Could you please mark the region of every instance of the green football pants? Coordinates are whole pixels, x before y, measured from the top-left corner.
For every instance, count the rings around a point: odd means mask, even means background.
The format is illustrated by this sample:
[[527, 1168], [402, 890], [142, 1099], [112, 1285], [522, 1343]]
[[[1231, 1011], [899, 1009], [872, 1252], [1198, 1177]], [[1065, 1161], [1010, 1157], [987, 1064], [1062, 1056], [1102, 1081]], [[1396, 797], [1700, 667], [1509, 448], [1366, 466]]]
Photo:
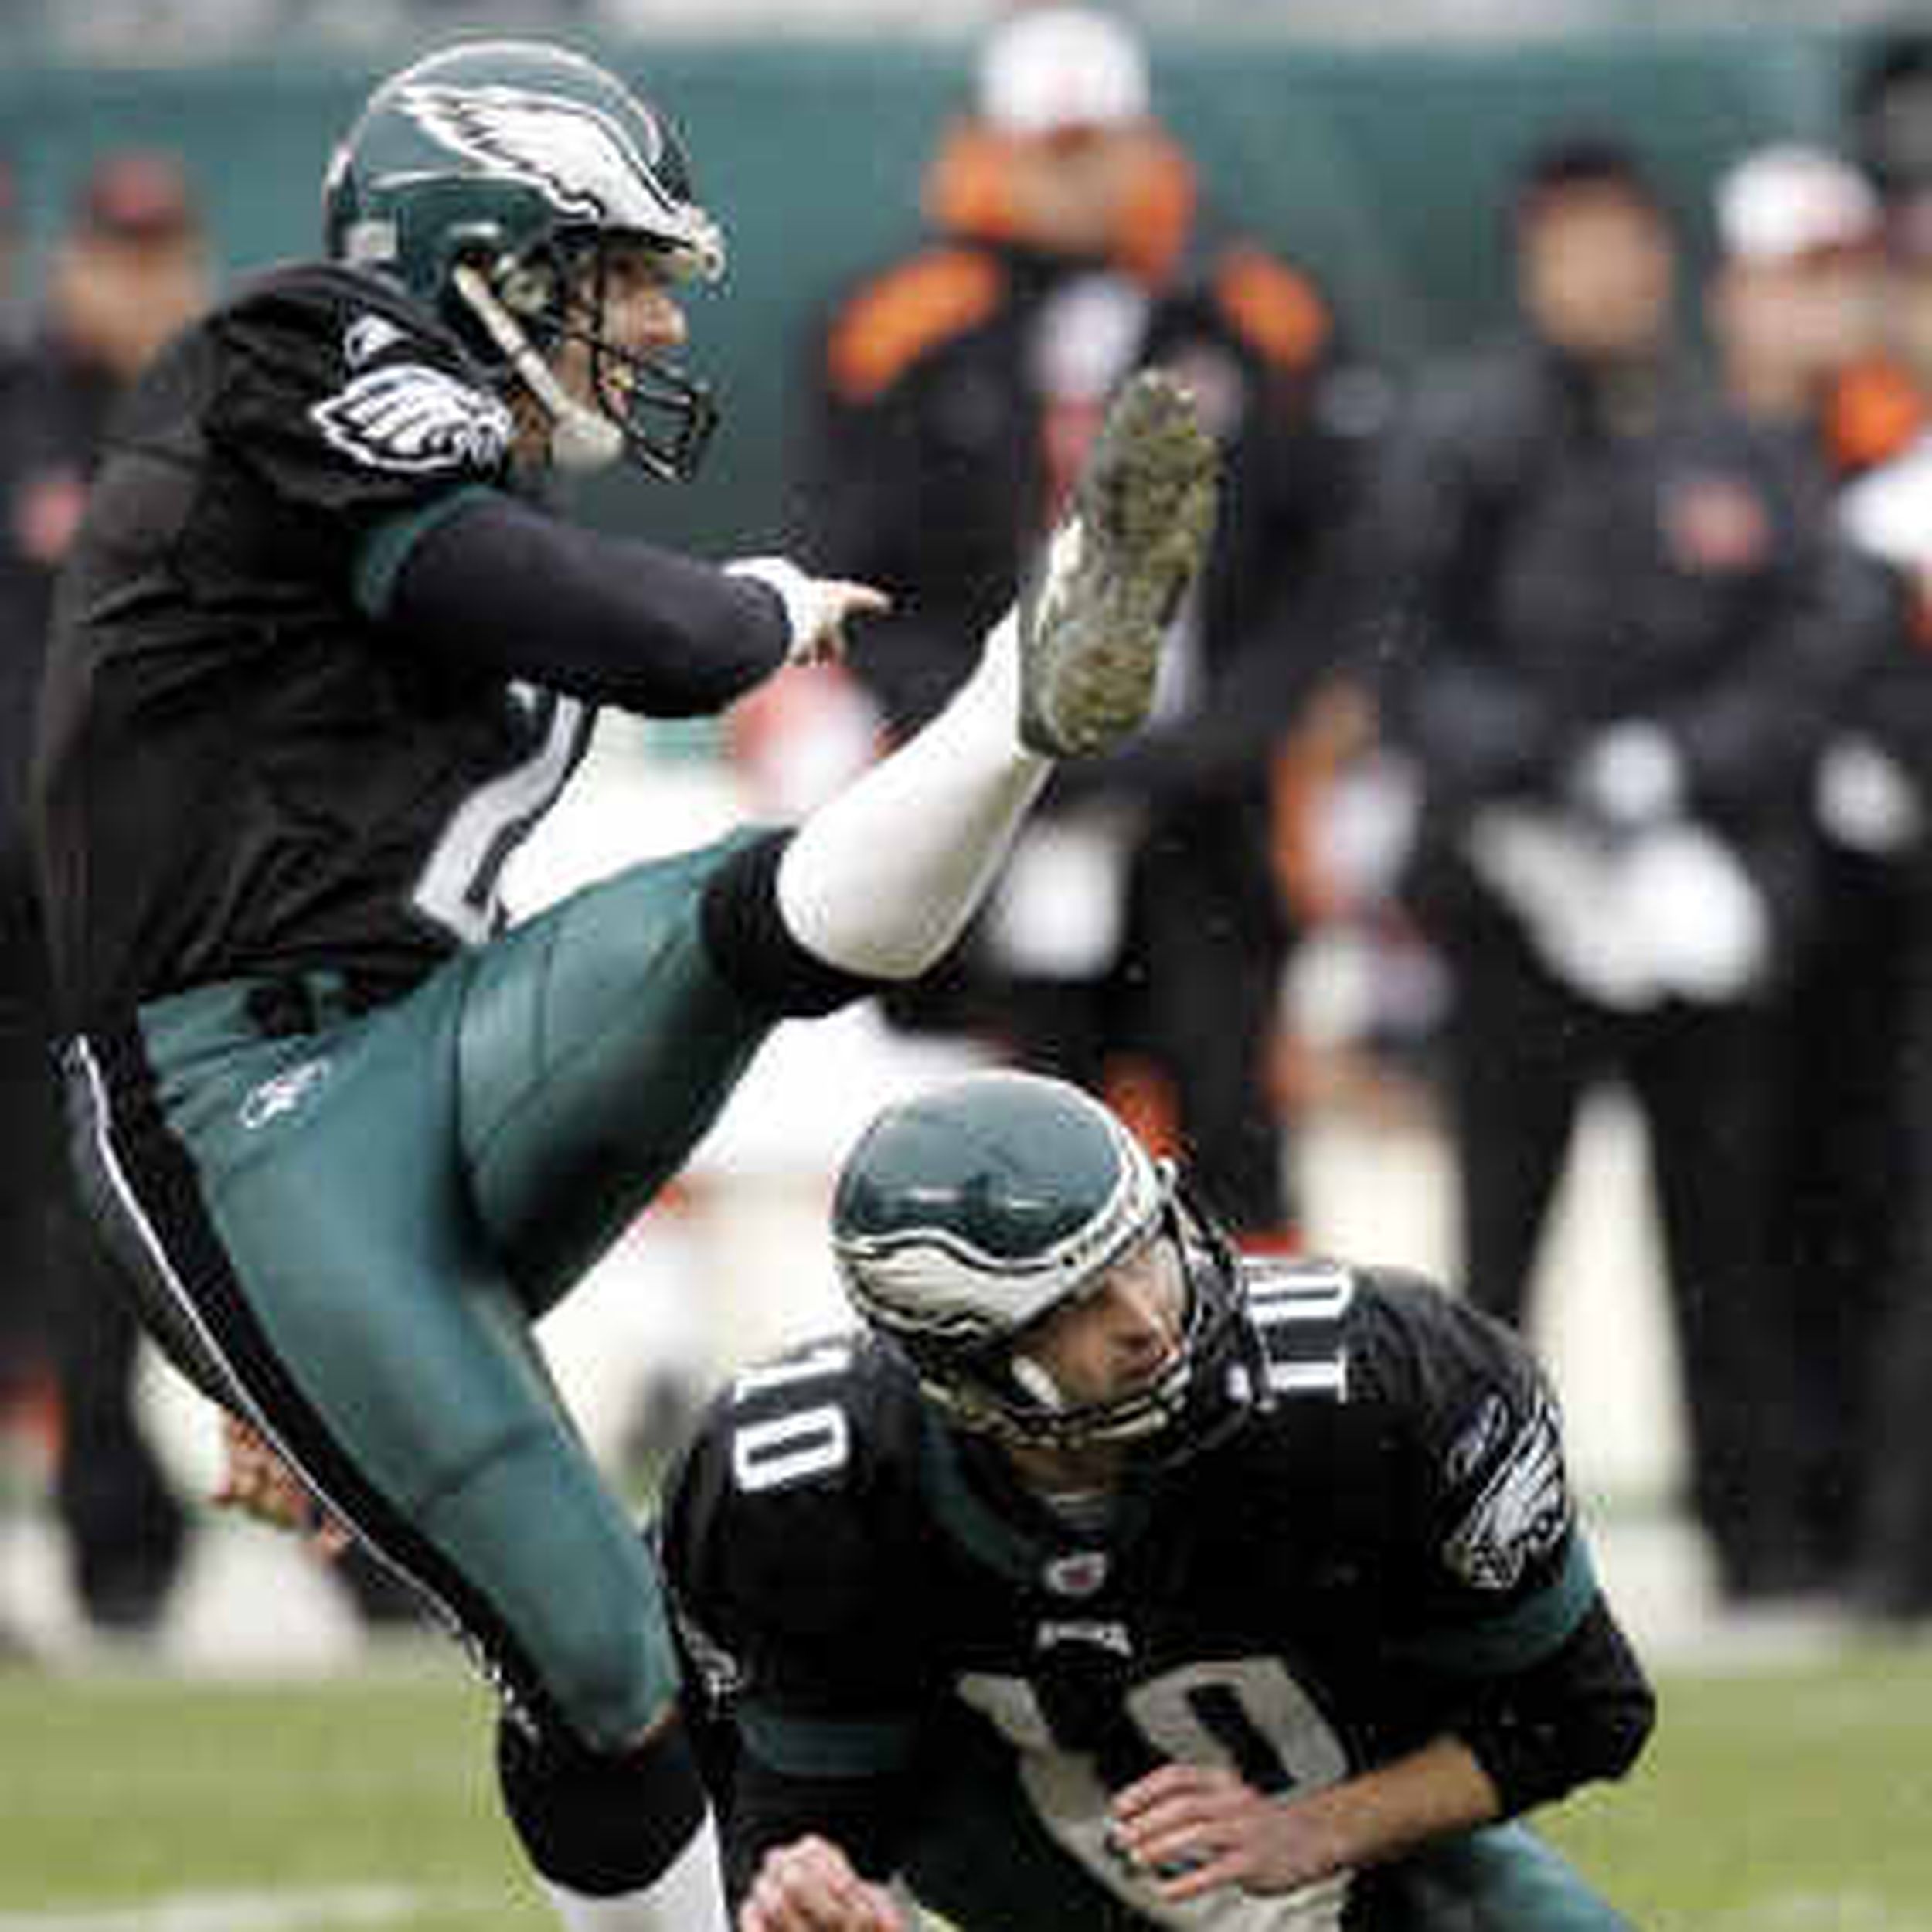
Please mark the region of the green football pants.
[[402, 1000], [357, 1013], [338, 975], [211, 985], [145, 1007], [136, 1029], [76, 1041], [68, 1055], [82, 1179], [161, 1341], [200, 1382], [258, 1420], [343, 1520], [415, 1582], [468, 1638], [515, 1704], [604, 1749], [635, 1736], [672, 1697], [676, 1677], [655, 1573], [635, 1528], [593, 1464], [544, 1370], [530, 1328], [677, 1170], [715, 1117], [776, 1015], [747, 1003], [716, 974], [701, 940], [699, 906], [708, 880], [757, 835], [743, 834], [700, 851], [631, 869], [442, 968]]

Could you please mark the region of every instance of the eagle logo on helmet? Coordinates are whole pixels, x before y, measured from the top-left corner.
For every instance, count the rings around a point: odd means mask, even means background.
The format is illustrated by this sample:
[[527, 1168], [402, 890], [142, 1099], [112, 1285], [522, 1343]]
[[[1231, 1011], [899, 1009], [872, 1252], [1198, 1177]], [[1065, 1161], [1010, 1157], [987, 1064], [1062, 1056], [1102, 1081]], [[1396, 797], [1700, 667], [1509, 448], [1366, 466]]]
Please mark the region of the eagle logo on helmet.
[[634, 230], [691, 248], [705, 274], [713, 274], [722, 264], [722, 243], [708, 216], [666, 194], [653, 172], [662, 149], [655, 128], [645, 124], [652, 151], [641, 154], [628, 132], [596, 107], [562, 96], [498, 83], [475, 87], [418, 82], [400, 89], [396, 104], [429, 138], [495, 175], [528, 183], [567, 218], [606, 228]]
[[839, 1243], [842, 1272], [859, 1306], [886, 1318], [898, 1332], [959, 1341], [992, 1339], [1093, 1284], [1159, 1227], [1172, 1179], [1168, 1168], [1149, 1159], [1124, 1128], [1095, 1107], [1089, 1117], [1112, 1147], [1117, 1162], [1111, 1188], [1083, 1219], [1026, 1256], [995, 1250], [941, 1214], [872, 1236], [849, 1231]]
[[[852, 1306], [910, 1364], [928, 1400], [957, 1427], [1038, 1447], [1113, 1442], [1134, 1445], [1138, 1468], [1151, 1472], [1217, 1441], [1259, 1402], [1253, 1376], [1235, 1370], [1253, 1352], [1233, 1252], [1168, 1162], [1154, 1159], [1116, 1114], [1065, 1080], [1007, 1070], [976, 1073], [882, 1111], [848, 1156], [834, 1193], [834, 1257]], [[1028, 1352], [1028, 1337], [1057, 1311], [1106, 1288], [1121, 1266], [1155, 1242], [1167, 1243], [1182, 1304], [1179, 1345], [1152, 1374], [1094, 1400], [1070, 1400]]]

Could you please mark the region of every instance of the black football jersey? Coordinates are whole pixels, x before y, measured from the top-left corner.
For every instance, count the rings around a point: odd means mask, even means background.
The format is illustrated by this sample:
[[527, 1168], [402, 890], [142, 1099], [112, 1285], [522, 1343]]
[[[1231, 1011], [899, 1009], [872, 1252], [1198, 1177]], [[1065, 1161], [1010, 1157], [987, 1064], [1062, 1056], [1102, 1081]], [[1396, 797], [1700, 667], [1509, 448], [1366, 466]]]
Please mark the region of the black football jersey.
[[1033, 1809], [1056, 1840], [1104, 1882], [1106, 1797], [1165, 1760], [1230, 1763], [1261, 1790], [1315, 1787], [1392, 1757], [1449, 1730], [1485, 1686], [1546, 1661], [1581, 1624], [1597, 1594], [1573, 1519], [1556, 1413], [1543, 1378], [1512, 1334], [1414, 1277], [1319, 1264], [1247, 1264], [1263, 1388], [1250, 1421], [1223, 1443], [1132, 1488], [1104, 1531], [1081, 1532], [1012, 1483], [998, 1451], [941, 1427], [896, 1351], [868, 1337], [828, 1341], [740, 1375], [710, 1408], [669, 1495], [660, 1532], [672, 1599], [692, 1665], [756, 1757], [790, 1775], [892, 1774], [916, 1763], [924, 1733], [968, 1711], [1005, 1742]]
[[163, 354], [119, 413], [59, 596], [39, 725], [35, 790], [39, 866], [60, 992], [70, 1026], [123, 1016], [140, 1001], [205, 981], [328, 964], [400, 985], [498, 923], [495, 885], [505, 857], [555, 796], [584, 747], [590, 719], [578, 701], [410, 654], [408, 638], [368, 616], [356, 579], [412, 516], [433, 519], [457, 492], [506, 481], [512, 418], [454, 335], [378, 280], [322, 264], [276, 270], [248, 284]]

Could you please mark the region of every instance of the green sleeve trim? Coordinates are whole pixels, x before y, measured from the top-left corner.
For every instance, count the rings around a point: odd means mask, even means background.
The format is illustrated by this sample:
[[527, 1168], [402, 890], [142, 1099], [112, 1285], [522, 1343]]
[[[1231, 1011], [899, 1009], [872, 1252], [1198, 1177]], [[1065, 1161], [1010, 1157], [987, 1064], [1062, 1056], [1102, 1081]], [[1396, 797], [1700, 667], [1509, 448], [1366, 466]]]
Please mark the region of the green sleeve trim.
[[500, 494], [484, 484], [471, 483], [439, 495], [428, 502], [388, 518], [369, 531], [359, 546], [352, 570], [352, 590], [358, 607], [370, 618], [386, 617], [401, 567], [417, 543], [479, 499]]
[[918, 1729], [913, 1719], [834, 1719], [796, 1718], [744, 1702], [734, 1713], [746, 1745], [759, 1759], [781, 1774], [801, 1777], [861, 1777], [901, 1771], [910, 1763]]
[[1470, 1624], [1436, 1628], [1413, 1638], [1394, 1640], [1389, 1647], [1396, 1655], [1454, 1675], [1475, 1677], [1502, 1675], [1529, 1668], [1553, 1653], [1578, 1627], [1598, 1594], [1597, 1581], [1583, 1537], [1573, 1534], [1563, 1568], [1551, 1583], [1501, 1617]]

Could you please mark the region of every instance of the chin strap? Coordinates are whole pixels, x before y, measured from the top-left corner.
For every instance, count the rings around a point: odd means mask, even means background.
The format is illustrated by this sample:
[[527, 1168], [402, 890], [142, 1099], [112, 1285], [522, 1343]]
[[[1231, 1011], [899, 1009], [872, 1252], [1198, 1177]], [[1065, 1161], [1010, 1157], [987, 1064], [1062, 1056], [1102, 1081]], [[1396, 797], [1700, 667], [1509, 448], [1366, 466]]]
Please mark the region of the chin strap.
[[468, 264], [460, 264], [453, 270], [453, 282], [519, 379], [552, 419], [549, 451], [559, 469], [580, 472], [606, 468], [623, 454], [625, 438], [620, 427], [600, 412], [569, 396], [546, 362], [478, 271]]

